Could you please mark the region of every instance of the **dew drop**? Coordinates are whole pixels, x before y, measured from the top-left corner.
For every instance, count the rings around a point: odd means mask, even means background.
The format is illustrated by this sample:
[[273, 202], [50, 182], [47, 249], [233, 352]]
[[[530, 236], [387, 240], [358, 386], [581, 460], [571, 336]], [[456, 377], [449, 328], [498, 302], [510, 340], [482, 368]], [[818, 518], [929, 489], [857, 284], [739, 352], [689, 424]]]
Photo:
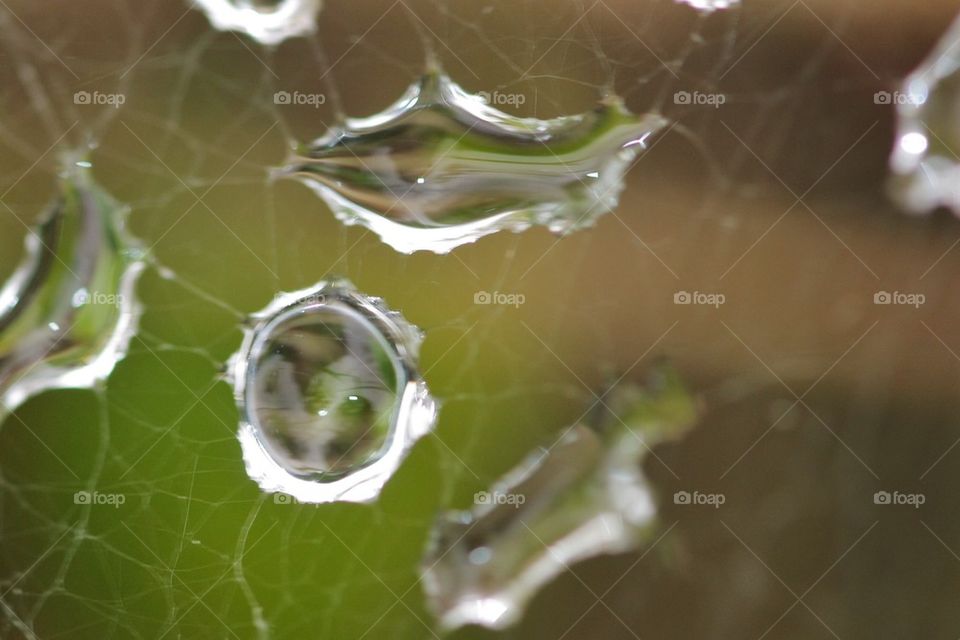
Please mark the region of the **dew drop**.
[[517, 622], [531, 599], [541, 588], [577, 562], [599, 555], [628, 552], [652, 537], [656, 513], [653, 492], [640, 466], [652, 447], [685, 434], [696, 418], [695, 404], [671, 369], [660, 367], [647, 387], [619, 386], [606, 395], [610, 410], [592, 420], [594, 426], [574, 425], [557, 440], [533, 452], [488, 489], [475, 494], [472, 509], [444, 512], [434, 524], [421, 567], [427, 602], [442, 627], [448, 630], [471, 624], [503, 629]]
[[213, 27], [222, 31], [237, 31], [245, 33], [264, 45], [276, 45], [289, 38], [307, 35], [315, 31], [317, 17], [322, 5], [321, 0], [193, 0], [205, 12]]
[[381, 300], [359, 293], [350, 283], [340, 280], [281, 295], [251, 318], [240, 350], [232, 358], [230, 368], [241, 419], [239, 436], [248, 475], [265, 491], [286, 493], [301, 502], [372, 501], [399, 465], [414, 442], [433, 428], [437, 407], [416, 367], [421, 333], [398, 314], [387, 309]]
[[955, 115], [960, 107], [960, 53], [956, 46], [960, 33], [959, 15], [927, 57], [904, 81], [897, 91], [879, 91], [874, 96], [875, 103], [894, 106], [897, 120], [895, 140], [889, 162], [891, 171], [890, 190], [895, 200], [911, 213], [926, 213], [940, 207], [947, 207], [960, 217], [960, 165], [953, 150], [960, 147], [960, 129]]
[[364, 225], [379, 235], [384, 242], [403, 253], [425, 250], [441, 253], [500, 230], [521, 231], [536, 223], [561, 234], [591, 225], [598, 217], [616, 207], [628, 166], [646, 148], [650, 137], [666, 125], [666, 119], [653, 113], [639, 117], [629, 112], [619, 99], [607, 98], [590, 112], [547, 120], [512, 116], [490, 106], [478, 95], [469, 94], [444, 75], [433, 71], [409, 88], [401, 98], [384, 112], [362, 119], [349, 119], [300, 151], [279, 174], [298, 178], [319, 195], [343, 223]]
[[142, 247], [125, 230], [128, 209], [119, 204], [93, 182], [86, 162], [67, 163], [61, 181], [60, 194], [38, 225], [26, 237], [24, 259], [0, 290], [0, 418], [40, 392], [58, 388], [92, 388], [107, 378], [124, 355], [142, 312], [135, 295], [135, 284], [144, 267]]

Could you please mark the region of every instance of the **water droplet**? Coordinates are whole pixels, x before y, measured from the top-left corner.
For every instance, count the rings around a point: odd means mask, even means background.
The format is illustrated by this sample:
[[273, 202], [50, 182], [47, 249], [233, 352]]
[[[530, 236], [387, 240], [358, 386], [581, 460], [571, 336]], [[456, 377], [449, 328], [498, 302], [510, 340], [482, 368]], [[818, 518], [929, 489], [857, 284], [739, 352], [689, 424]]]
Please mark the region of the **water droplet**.
[[43, 390], [59, 388], [91, 388], [106, 379], [125, 353], [142, 310], [134, 295], [135, 283], [144, 266], [142, 248], [125, 230], [127, 210], [94, 184], [84, 163], [68, 163], [61, 184], [61, 193], [40, 224], [27, 235], [25, 258], [0, 291], [0, 418]]
[[897, 123], [896, 139], [890, 158], [890, 167], [893, 174], [890, 184], [891, 194], [904, 208], [913, 213], [925, 213], [940, 207], [951, 208], [955, 214], [960, 215], [960, 165], [953, 150], [960, 147], [960, 128], [957, 124], [956, 114], [960, 104], [960, 53], [955, 45], [960, 36], [960, 17], [958, 17], [943, 36], [928, 56], [904, 81], [898, 91], [878, 91], [874, 96], [875, 103], [892, 106], [896, 109]]
[[432, 429], [437, 409], [416, 366], [421, 333], [398, 314], [387, 309], [381, 300], [363, 295], [346, 281], [336, 281], [277, 296], [267, 307], [253, 316], [239, 352], [233, 356], [230, 367], [241, 420], [239, 435], [248, 475], [266, 491], [286, 493], [301, 502], [319, 503], [339, 500], [360, 502], [374, 499], [416, 440]]
[[656, 510], [652, 491], [639, 466], [653, 445], [681, 436], [692, 425], [696, 413], [694, 403], [673, 371], [663, 368], [654, 373], [654, 384], [645, 389], [633, 386], [619, 386], [605, 397], [610, 411], [593, 419], [596, 428], [578, 425], [566, 431], [557, 441], [534, 452], [490, 488], [475, 495], [472, 510], [442, 513], [434, 527], [423, 562], [423, 583], [429, 605], [443, 628], [451, 629], [470, 624], [502, 629], [518, 621], [526, 606], [539, 589], [579, 561], [599, 555], [626, 552], [634, 549], [652, 533]]
[[601, 215], [617, 206], [625, 172], [653, 135], [667, 124], [664, 118], [654, 113], [635, 117], [617, 98], [608, 98], [588, 113], [545, 120], [512, 116], [487, 105], [480, 96], [469, 94], [444, 75], [430, 72], [384, 112], [362, 119], [350, 119], [303, 149], [280, 174], [297, 177], [314, 190], [345, 224], [362, 224], [378, 234], [383, 241], [402, 253], [425, 250], [441, 253], [500, 230], [521, 231], [537, 223], [557, 232], [567, 232], [590, 225]]
[[307, 35], [315, 31], [316, 25], [316, 18], [321, 8], [321, 0], [193, 0], [205, 12], [214, 28], [223, 31], [242, 31], [264, 45], [275, 45], [289, 38]]
[[708, 13], [718, 10], [723, 10], [739, 4], [739, 0], [675, 0], [681, 4], [686, 4], [701, 12]]

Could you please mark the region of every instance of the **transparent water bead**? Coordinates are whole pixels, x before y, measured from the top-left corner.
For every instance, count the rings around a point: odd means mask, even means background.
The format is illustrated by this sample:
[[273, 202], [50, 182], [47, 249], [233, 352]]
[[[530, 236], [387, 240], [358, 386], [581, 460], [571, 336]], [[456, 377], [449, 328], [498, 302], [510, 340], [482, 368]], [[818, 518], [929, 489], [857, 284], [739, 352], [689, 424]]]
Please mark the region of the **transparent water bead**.
[[193, 0], [206, 14], [213, 27], [222, 31], [242, 31], [264, 45], [276, 45], [289, 38], [312, 34], [316, 28], [316, 20], [322, 5], [321, 0]]
[[336, 281], [277, 296], [270, 305], [250, 319], [240, 351], [232, 357], [230, 368], [241, 419], [239, 436], [248, 475], [266, 491], [285, 493], [302, 502], [369, 501], [377, 497], [414, 442], [433, 428], [437, 407], [419, 373], [417, 359], [422, 334], [398, 314], [387, 309], [381, 300], [361, 294], [347, 281]]
[[588, 113], [545, 120], [512, 116], [488, 105], [480, 96], [467, 93], [446, 76], [433, 71], [409, 88], [397, 102], [381, 113], [363, 119], [350, 119], [300, 151], [279, 174], [298, 177], [319, 195], [343, 223], [366, 225], [397, 251], [408, 253], [424, 249], [441, 253], [500, 230], [521, 231], [534, 224], [546, 226], [555, 232], [567, 232], [594, 224], [597, 217], [616, 207], [628, 166], [668, 122], [658, 114], [634, 115], [616, 97], [609, 97]]
[[58, 388], [92, 388], [108, 377], [117, 362], [125, 355], [130, 340], [136, 329], [142, 311], [133, 288], [144, 266], [144, 250], [125, 230], [127, 211], [93, 182], [87, 162], [68, 163], [61, 176], [60, 194], [36, 228], [27, 234], [24, 259], [0, 291], [0, 418], [42, 391]]
[[671, 369], [658, 369], [648, 389], [625, 385], [610, 392], [605, 400], [611, 411], [594, 419], [594, 426], [576, 425], [549, 446], [536, 450], [487, 490], [475, 495], [473, 509], [443, 513], [435, 524], [422, 565], [423, 584], [428, 603], [443, 628], [452, 629], [471, 624], [501, 629], [516, 623], [537, 591], [577, 562], [593, 556], [630, 551], [649, 538], [654, 529], [656, 509], [653, 494], [640, 466], [652, 446], [680, 436], [692, 425], [696, 414], [694, 403]]
[[895, 105], [897, 120], [895, 140], [890, 160], [890, 167], [893, 174], [890, 185], [893, 197], [907, 210], [914, 213], [925, 213], [940, 207], [950, 208], [955, 214], [960, 215], [960, 163], [957, 159], [957, 152], [960, 148], [960, 128], [956, 116], [960, 103], [960, 52], [956, 45], [960, 37], [960, 16], [947, 30], [930, 54], [904, 81], [897, 92], [877, 92], [875, 102]]

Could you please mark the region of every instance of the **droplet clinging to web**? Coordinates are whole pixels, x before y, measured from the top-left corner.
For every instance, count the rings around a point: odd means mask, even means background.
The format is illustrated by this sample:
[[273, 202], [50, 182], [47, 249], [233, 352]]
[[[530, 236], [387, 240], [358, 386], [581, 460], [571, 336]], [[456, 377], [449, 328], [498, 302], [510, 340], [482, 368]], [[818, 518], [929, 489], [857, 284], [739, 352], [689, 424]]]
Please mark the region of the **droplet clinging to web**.
[[896, 109], [897, 129], [889, 164], [893, 174], [890, 185], [893, 196], [906, 209], [914, 213], [926, 213], [938, 207], [949, 207], [956, 215], [960, 215], [960, 164], [954, 150], [960, 148], [960, 128], [956, 115], [960, 106], [960, 52], [956, 47], [960, 32], [960, 16], [958, 16], [925, 60], [904, 81], [898, 91], [878, 91], [874, 96], [874, 101], [879, 104], [891, 105]]
[[433, 428], [437, 408], [418, 370], [419, 331], [396, 313], [388, 310], [381, 300], [364, 295], [346, 281], [336, 281], [277, 296], [269, 306], [252, 317], [242, 345], [231, 361], [231, 370], [241, 421], [239, 436], [248, 475], [266, 491], [287, 493], [302, 502], [367, 501], [375, 498], [415, 441]]
[[345, 224], [362, 224], [377, 233], [383, 241], [404, 254], [422, 249], [442, 253], [501, 229], [519, 231], [537, 223], [561, 233], [587, 226], [617, 205], [626, 171], [654, 134], [666, 126], [666, 119], [654, 113], [636, 117], [616, 98], [605, 99], [594, 111], [546, 120], [513, 116], [489, 106], [480, 96], [467, 93], [446, 76], [432, 71], [411, 87], [396, 103], [381, 113], [362, 119], [350, 119], [303, 149], [280, 174], [296, 176], [313, 189]]
[[205, 12], [214, 28], [223, 31], [237, 31], [245, 33], [264, 45], [275, 45], [289, 38], [306, 35], [315, 31], [317, 16], [321, 8], [321, 0], [192, 0]]
[[432, 529], [430, 542], [422, 562], [424, 587], [428, 603], [443, 628], [450, 629], [472, 624], [502, 629], [518, 622], [528, 603], [541, 588], [576, 563], [594, 556], [630, 551], [651, 537], [656, 511], [653, 493], [639, 465], [655, 444], [684, 435], [696, 416], [695, 405], [673, 370], [663, 368], [654, 373], [651, 387], [620, 386], [608, 394], [606, 415], [596, 416], [591, 426], [575, 425], [549, 446], [538, 449], [488, 489], [474, 495], [474, 507], [465, 511], [452, 511], [441, 515]]
[[0, 417], [42, 391], [58, 388], [89, 388], [106, 379], [124, 355], [142, 312], [133, 288], [143, 268], [143, 249], [125, 230], [127, 210], [92, 182], [88, 163], [80, 162], [66, 165], [61, 181], [61, 192], [39, 225], [26, 236], [26, 257], [0, 291]]

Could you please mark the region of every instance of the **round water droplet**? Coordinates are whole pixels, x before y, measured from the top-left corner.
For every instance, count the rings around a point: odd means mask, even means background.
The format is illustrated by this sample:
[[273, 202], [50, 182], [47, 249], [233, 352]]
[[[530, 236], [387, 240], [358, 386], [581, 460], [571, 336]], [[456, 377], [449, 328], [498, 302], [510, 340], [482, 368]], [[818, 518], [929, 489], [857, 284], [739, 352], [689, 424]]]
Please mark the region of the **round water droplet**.
[[279, 296], [265, 309], [254, 316], [240, 351], [233, 358], [234, 389], [241, 415], [240, 437], [248, 473], [264, 490], [285, 492], [301, 502], [366, 501], [375, 498], [414, 441], [432, 428], [437, 410], [417, 369], [416, 357], [421, 337], [418, 331], [397, 314], [386, 309], [380, 300], [362, 295], [347, 282], [334, 282]]

